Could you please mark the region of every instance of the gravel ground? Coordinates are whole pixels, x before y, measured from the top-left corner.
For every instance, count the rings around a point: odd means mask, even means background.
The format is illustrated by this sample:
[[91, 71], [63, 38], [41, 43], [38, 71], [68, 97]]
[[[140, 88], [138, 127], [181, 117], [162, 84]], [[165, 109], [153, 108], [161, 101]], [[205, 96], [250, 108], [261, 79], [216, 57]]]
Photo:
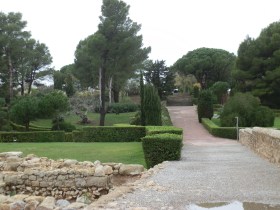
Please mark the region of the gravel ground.
[[130, 186], [134, 190], [127, 192], [115, 200], [110, 202], [102, 207], [106, 209], [132, 209], [136, 210], [157, 209], [187, 209], [188, 204], [195, 203], [230, 202], [234, 201], [264, 203], [267, 204], [280, 204], [280, 169], [277, 165], [272, 164], [258, 156], [247, 148], [235, 141], [226, 139], [216, 138], [208, 134], [202, 126], [197, 121], [196, 115], [194, 107], [169, 107], [170, 114], [174, 125], [184, 128], [184, 146], [182, 152], [182, 159], [179, 161], [167, 162], [160, 166], [161, 169], [153, 175], [139, 180]]

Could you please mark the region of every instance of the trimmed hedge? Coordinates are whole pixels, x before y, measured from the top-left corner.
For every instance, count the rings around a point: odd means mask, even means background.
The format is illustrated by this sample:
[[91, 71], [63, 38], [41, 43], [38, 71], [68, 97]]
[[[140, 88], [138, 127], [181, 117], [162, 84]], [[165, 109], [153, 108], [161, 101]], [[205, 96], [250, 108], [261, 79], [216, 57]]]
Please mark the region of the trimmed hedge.
[[173, 126], [146, 126], [146, 131], [147, 135], [161, 134], [166, 133], [182, 135], [183, 134], [183, 130], [182, 128], [178, 128]]
[[40, 131], [38, 132], [0, 132], [0, 142], [64, 142], [65, 140], [65, 132], [63, 131]]
[[146, 163], [148, 168], [152, 167], [164, 161], [169, 160], [179, 160], [181, 157], [182, 139], [182, 135], [163, 133], [165, 134], [157, 134], [149, 136], [146, 136], [142, 138], [142, 145], [144, 153]]
[[73, 141], [76, 142], [126, 142], [141, 141], [141, 138], [145, 136], [146, 132], [145, 127], [141, 126], [123, 126], [125, 127], [119, 126], [104, 126], [100, 127], [86, 127], [82, 129], [82, 132], [76, 131], [73, 132]]
[[218, 126], [213, 122], [209, 119], [205, 118], [202, 118], [202, 123], [205, 128], [213, 135], [219, 137], [231, 139], [237, 139], [237, 132], [235, 127], [220, 127]]
[[73, 142], [73, 137], [72, 132], [68, 132], [70, 133], [65, 133], [65, 142]]

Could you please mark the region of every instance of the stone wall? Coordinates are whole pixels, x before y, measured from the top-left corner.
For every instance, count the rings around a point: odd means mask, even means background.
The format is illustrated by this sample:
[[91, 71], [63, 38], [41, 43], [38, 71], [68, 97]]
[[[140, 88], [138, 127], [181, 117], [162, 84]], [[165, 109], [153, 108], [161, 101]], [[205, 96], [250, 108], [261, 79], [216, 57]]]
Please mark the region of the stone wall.
[[144, 171], [144, 167], [141, 165], [127, 165], [119, 163], [100, 163], [100, 161], [90, 162], [91, 161], [78, 162], [77, 160], [63, 159], [56, 161], [44, 157], [40, 158], [33, 155], [29, 155], [23, 158], [21, 152], [12, 152], [8, 153], [0, 153], [0, 194], [4, 194], [8, 195], [15, 194], [22, 194], [38, 196], [51, 196], [57, 199], [75, 200], [82, 195], [86, 195], [92, 200], [99, 198], [102, 194], [107, 194], [112, 186], [112, 182], [111, 180], [113, 176], [128, 175], [139, 175]]
[[241, 129], [239, 133], [239, 139], [240, 143], [247, 146], [261, 156], [269, 160], [270, 162], [280, 164], [280, 130], [278, 130], [270, 128], [266, 128], [254, 127], [255, 128], [250, 129], [252, 128]]

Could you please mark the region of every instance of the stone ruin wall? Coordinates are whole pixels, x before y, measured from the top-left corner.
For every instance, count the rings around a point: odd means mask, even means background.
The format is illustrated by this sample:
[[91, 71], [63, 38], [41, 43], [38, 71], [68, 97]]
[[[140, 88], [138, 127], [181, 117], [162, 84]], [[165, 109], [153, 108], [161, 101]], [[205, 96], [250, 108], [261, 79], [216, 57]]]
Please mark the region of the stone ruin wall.
[[46, 158], [40, 158], [33, 155], [22, 158], [22, 153], [18, 152], [11, 152], [9, 153], [0, 153], [0, 194], [12, 195], [15, 194], [23, 194], [39, 196], [51, 196], [57, 199], [61, 199], [74, 200], [82, 195], [88, 195], [92, 200], [99, 198], [102, 194], [107, 194], [112, 186], [112, 176], [140, 175], [144, 171], [144, 167], [141, 165], [127, 165], [119, 163], [107, 163], [103, 164], [98, 161], [92, 162], [87, 161], [79, 162], [76, 160], [60, 160], [56, 161]]
[[280, 164], [280, 130], [278, 130], [271, 128], [267, 128], [253, 127], [255, 128], [251, 128], [241, 129], [239, 133], [239, 139], [240, 143], [248, 147], [261, 156], [273, 163]]

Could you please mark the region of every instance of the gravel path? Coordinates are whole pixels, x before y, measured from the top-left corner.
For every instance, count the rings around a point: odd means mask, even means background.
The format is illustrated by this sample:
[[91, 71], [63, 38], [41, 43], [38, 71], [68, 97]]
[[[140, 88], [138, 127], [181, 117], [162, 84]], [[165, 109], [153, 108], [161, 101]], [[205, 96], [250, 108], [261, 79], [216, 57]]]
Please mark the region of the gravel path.
[[174, 126], [184, 128], [184, 146], [182, 152], [182, 159], [178, 161], [167, 162], [159, 166], [161, 168], [159, 172], [145, 179], [141, 179], [131, 186], [134, 190], [107, 204], [104, 208], [113, 209], [137, 209], [141, 210], [150, 209], [188, 209], [187, 205], [191, 203], [220, 202], [229, 202], [237, 200], [243, 202], [253, 202], [271, 204], [280, 204], [280, 168], [259, 157], [248, 149], [237, 142], [233, 140], [218, 138], [211, 136], [198, 122], [195, 107], [168, 107]]

